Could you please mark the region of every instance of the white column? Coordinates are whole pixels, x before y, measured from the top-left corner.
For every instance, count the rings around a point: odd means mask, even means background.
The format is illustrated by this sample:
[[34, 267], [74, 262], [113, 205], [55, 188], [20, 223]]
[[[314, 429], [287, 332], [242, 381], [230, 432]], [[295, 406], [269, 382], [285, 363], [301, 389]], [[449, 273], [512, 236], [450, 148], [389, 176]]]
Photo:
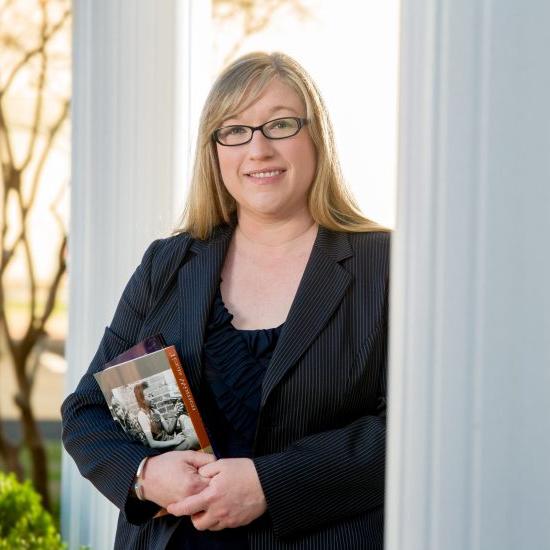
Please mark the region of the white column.
[[[69, 280], [70, 290], [67, 392], [72, 391], [94, 355], [105, 326], [109, 323], [123, 288], [151, 239], [169, 234], [182, 207], [189, 169], [188, 155], [192, 136], [192, 122], [197, 117], [192, 111], [209, 75], [209, 49], [201, 47], [208, 35], [210, 3], [200, 0], [155, 2], [148, 0], [74, 0], [73, 105], [72, 113], [73, 135]], [[64, 454], [62, 494], [62, 530], [72, 549], [84, 543], [95, 549], [112, 548], [117, 510], [82, 477], [70, 457]]]
[[392, 252], [389, 450], [387, 481], [386, 549], [392, 550], [540, 550], [550, 548], [550, 63], [550, 3], [544, 0], [519, 3], [514, 0], [402, 0], [400, 140], [397, 227]]

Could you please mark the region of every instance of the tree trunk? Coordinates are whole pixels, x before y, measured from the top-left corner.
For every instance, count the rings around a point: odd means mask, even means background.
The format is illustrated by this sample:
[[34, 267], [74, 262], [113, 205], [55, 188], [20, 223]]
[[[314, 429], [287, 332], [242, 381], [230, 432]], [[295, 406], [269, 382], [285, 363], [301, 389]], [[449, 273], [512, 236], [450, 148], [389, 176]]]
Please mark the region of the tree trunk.
[[38, 424], [33, 415], [30, 407], [22, 408], [22, 421], [25, 444], [31, 456], [31, 477], [35, 490], [41, 495], [43, 504], [46, 509], [51, 511], [51, 505], [48, 486], [48, 467], [46, 450], [39, 430]]
[[41, 495], [43, 504], [46, 509], [51, 511], [51, 504], [48, 487], [48, 479], [47, 456], [38, 425], [32, 410], [31, 403], [31, 394], [32, 382], [27, 378], [25, 369], [29, 354], [35, 342], [23, 341], [18, 351], [13, 357], [19, 392], [16, 398], [16, 403], [21, 412], [21, 417], [23, 432], [23, 440], [30, 454], [31, 470], [31, 477], [35, 490]]

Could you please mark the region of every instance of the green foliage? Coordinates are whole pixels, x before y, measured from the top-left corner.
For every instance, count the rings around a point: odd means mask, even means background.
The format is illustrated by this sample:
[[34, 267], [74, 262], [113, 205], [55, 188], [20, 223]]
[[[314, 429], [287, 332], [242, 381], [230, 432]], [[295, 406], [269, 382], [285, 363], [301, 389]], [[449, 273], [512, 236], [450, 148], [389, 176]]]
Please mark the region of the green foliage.
[[20, 484], [13, 474], [5, 474], [0, 471], [0, 550], [61, 550], [67, 547], [62, 542], [61, 538], [54, 525], [52, 518], [41, 504], [40, 497], [34, 490], [29, 481]]

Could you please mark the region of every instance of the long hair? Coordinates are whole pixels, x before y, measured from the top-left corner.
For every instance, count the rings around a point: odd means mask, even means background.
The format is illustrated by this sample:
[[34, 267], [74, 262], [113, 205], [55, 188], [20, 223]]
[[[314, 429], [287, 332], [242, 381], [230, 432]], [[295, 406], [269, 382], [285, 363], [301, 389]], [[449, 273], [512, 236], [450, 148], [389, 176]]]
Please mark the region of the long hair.
[[237, 207], [236, 202], [226, 189], [221, 178], [216, 147], [212, 134], [225, 120], [234, 116], [254, 103], [273, 79], [278, 79], [294, 90], [306, 106], [307, 127], [316, 150], [317, 158], [316, 172], [308, 193], [308, 205], [311, 216], [318, 224], [332, 230], [353, 232], [386, 230], [381, 226], [366, 218], [360, 211], [343, 178], [335, 146], [332, 125], [320, 93], [308, 73], [293, 58], [281, 53], [254, 52], [240, 57], [223, 71], [213, 85], [201, 113], [194, 164], [189, 193], [179, 228], [174, 233], [187, 232], [194, 238], [207, 239], [218, 224], [231, 222]]
[[144, 390], [148, 388], [147, 382], [142, 382], [137, 384], [133, 387], [134, 395], [139, 408], [145, 409], [149, 409], [144, 393]]

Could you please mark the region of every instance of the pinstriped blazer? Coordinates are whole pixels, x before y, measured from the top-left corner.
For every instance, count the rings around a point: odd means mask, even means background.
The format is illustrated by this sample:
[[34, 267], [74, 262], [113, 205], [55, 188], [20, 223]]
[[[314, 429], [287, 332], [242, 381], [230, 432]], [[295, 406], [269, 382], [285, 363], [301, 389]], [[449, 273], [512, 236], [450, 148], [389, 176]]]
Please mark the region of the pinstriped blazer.
[[[304, 273], [264, 379], [254, 449], [254, 462], [267, 500], [268, 511], [250, 525], [249, 544], [253, 550], [290, 549], [383, 550], [383, 526], [388, 285], [390, 234], [385, 232], [362, 233], [336, 233], [320, 227]], [[88, 371], [62, 405], [63, 443], [82, 473], [121, 510], [114, 549], [164, 549], [181, 518], [170, 516], [151, 520], [158, 508], [154, 503], [140, 502], [128, 494], [141, 458], [159, 453], [132, 440], [114, 423], [93, 374], [108, 361], [146, 336], [161, 332], [169, 345], [174, 343], [182, 359], [194, 394], [199, 396], [203, 334], [233, 228], [223, 224], [208, 241], [194, 240], [185, 233], [153, 242], [125, 288], [111, 324], [107, 327]]]

